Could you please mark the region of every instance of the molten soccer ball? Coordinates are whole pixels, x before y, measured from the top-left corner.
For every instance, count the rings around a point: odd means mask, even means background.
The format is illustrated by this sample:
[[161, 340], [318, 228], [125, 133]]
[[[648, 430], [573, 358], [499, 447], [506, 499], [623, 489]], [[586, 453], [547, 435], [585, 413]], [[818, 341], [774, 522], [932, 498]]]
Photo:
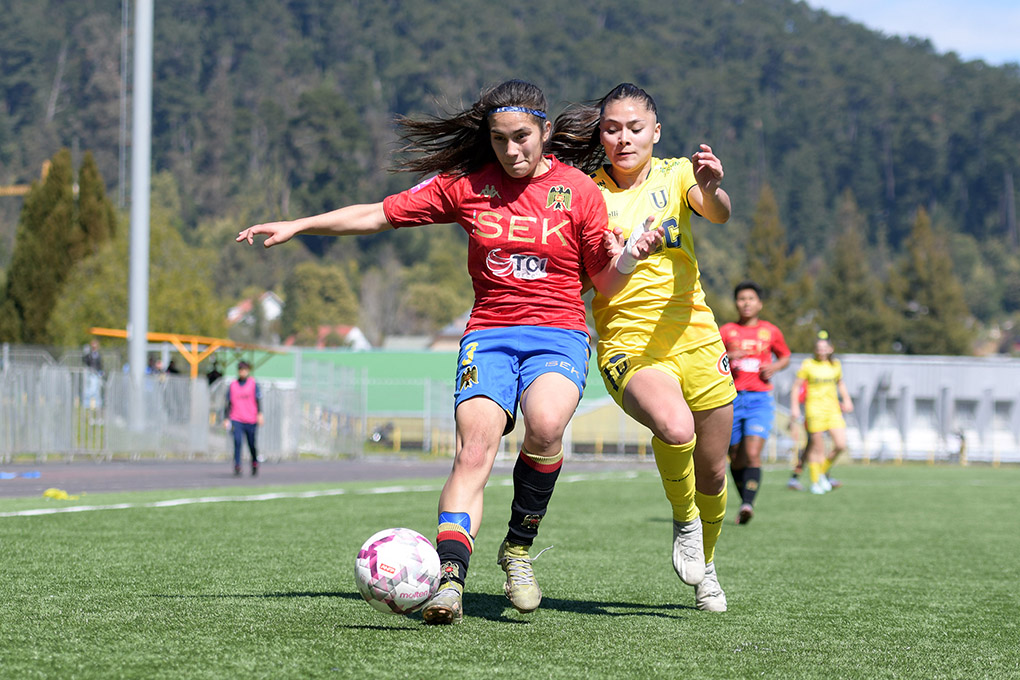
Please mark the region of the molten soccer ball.
[[393, 528], [380, 531], [370, 537], [359, 550], [355, 564], [355, 579], [359, 592], [372, 607], [383, 612], [405, 614], [415, 611], [434, 595], [439, 583], [440, 573], [440, 563], [438, 555], [430, 541], [417, 532], [404, 528]]

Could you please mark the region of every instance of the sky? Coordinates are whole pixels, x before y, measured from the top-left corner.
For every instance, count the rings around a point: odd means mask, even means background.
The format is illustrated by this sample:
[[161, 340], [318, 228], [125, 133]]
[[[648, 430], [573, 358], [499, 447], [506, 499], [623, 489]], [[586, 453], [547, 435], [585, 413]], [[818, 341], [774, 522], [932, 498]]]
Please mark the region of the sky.
[[856, 22], [890, 36], [915, 36], [929, 39], [938, 53], [955, 52], [964, 60], [981, 59], [996, 66], [1009, 62], [1020, 63], [1020, 0], [806, 0], [808, 6], [825, 11], [836, 16], [845, 16]]

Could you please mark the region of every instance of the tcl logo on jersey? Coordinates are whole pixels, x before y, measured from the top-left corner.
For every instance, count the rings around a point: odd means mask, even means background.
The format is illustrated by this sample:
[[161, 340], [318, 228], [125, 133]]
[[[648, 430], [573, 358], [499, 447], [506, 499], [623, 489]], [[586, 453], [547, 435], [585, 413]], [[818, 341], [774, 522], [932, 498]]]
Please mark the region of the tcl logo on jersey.
[[497, 276], [512, 276], [519, 279], [530, 280], [545, 278], [547, 274], [547, 268], [548, 258], [541, 258], [537, 256], [526, 254], [514, 254], [507, 256], [501, 254], [502, 249], [498, 248], [489, 252], [486, 261], [488, 268]]

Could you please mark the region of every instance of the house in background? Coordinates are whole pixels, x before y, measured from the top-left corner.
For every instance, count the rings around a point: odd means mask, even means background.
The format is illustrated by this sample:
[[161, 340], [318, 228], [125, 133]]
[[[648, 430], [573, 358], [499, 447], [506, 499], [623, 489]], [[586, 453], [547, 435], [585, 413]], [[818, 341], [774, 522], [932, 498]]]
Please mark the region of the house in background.
[[344, 325], [320, 325], [316, 330], [313, 337], [301, 336], [301, 342], [299, 342], [299, 335], [293, 335], [283, 340], [283, 345], [288, 347], [297, 345], [321, 349], [337, 347], [341, 347], [356, 351], [365, 351], [373, 348], [364, 333], [356, 326]]
[[[283, 301], [278, 295], [271, 291], [266, 291], [256, 299], [244, 299], [227, 311], [227, 323], [231, 339], [245, 341], [279, 343], [278, 323], [283, 307]], [[256, 314], [256, 303], [260, 311], [262, 315]], [[261, 323], [261, 328], [255, 327]]]

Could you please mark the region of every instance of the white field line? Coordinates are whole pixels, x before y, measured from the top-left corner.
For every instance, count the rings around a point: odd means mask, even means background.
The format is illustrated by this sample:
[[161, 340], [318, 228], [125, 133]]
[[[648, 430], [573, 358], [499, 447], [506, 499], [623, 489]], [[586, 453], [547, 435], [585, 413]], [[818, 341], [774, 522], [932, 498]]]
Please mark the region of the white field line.
[[[373, 495], [405, 493], [436, 492], [442, 490], [442, 485], [419, 485], [411, 486], [395, 485], [350, 491], [342, 488], [299, 492], [276, 492], [253, 495], [235, 496], [214, 496], [174, 499], [143, 503], [122, 503], [106, 505], [82, 505], [34, 509], [6, 512], [0, 512], [0, 518], [13, 517], [24, 517], [109, 510], [148, 508], [162, 508], [201, 504], [235, 502], [256, 502], [283, 499], [302, 499], [346, 495]], [[557, 483], [573, 483], [609, 477], [609, 472], [600, 474], [579, 474], [564, 476]], [[611, 474], [613, 479], [632, 479], [638, 475], [632, 471]], [[512, 486], [512, 479], [506, 479], [498, 483], [502, 486]]]

